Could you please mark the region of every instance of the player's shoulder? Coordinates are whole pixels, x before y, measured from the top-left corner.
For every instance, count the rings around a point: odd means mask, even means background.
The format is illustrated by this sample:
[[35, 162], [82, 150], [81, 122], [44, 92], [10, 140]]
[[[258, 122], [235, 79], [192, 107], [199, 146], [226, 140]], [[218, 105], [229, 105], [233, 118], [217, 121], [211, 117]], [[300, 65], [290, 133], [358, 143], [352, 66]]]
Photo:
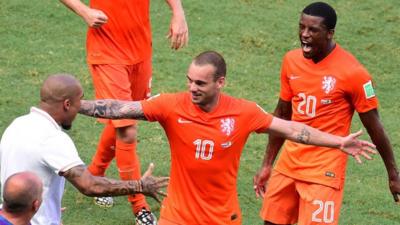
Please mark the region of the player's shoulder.
[[335, 62], [335, 68], [338, 69], [342, 70], [342, 73], [350, 78], [354, 78], [355, 73], [356, 74], [360, 75], [361, 74], [368, 74], [367, 70], [365, 68], [357, 59], [353, 54], [339, 45], [337, 43], [337, 50], [336, 48], [337, 53], [334, 60]]
[[224, 102], [225, 107], [233, 109], [237, 111], [239, 111], [244, 112], [253, 110], [257, 105], [255, 102], [244, 98], [239, 98], [224, 94], [221, 95], [221, 96]]
[[284, 59], [289, 60], [289, 59], [294, 60], [302, 59], [304, 58], [303, 55], [302, 50], [299, 48], [295, 49], [293, 49], [285, 53], [287, 54], [284, 55]]

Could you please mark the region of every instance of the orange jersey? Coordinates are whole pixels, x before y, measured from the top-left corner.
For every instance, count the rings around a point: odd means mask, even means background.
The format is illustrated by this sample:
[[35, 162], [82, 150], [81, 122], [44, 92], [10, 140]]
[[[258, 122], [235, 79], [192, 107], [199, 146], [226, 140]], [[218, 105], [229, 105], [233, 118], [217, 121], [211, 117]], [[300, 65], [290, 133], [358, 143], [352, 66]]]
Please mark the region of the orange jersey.
[[[341, 136], [348, 136], [354, 110], [361, 113], [377, 108], [378, 103], [373, 90], [371, 78], [367, 71], [352, 55], [344, 50], [337, 44], [333, 51], [325, 58], [317, 64], [310, 60], [303, 57], [301, 49], [291, 51], [284, 57], [281, 74], [281, 87], [280, 98], [286, 101], [292, 101], [292, 120], [301, 122], [326, 132]], [[342, 188], [344, 179], [347, 159], [347, 154], [335, 149], [312, 146], [286, 141], [285, 145], [276, 166], [278, 171], [288, 176], [301, 180], [325, 185], [337, 188]]]
[[132, 65], [142, 61], [151, 57], [151, 29], [149, 15], [149, 0], [114, 0], [110, 1], [100, 0], [90, 0], [90, 7], [96, 9], [103, 11], [108, 16], [108, 22], [99, 28], [89, 28], [87, 36], [87, 59], [89, 64], [117, 64]]
[[164, 129], [170, 145], [171, 160], [170, 182], [168, 188], [168, 196], [163, 200], [160, 218], [178, 224], [188, 224], [192, 225], [203, 224], [241, 224], [241, 217], [236, 188], [237, 175], [241, 153], [249, 134], [254, 131], [259, 132], [265, 131], [269, 127], [273, 117], [266, 113], [259, 107], [255, 103], [221, 94], [218, 105], [212, 112], [207, 113], [203, 111], [196, 105], [192, 103], [190, 93], [180, 93], [176, 94], [163, 94], [157, 97], [142, 102], [143, 111], [148, 121], [158, 121]]

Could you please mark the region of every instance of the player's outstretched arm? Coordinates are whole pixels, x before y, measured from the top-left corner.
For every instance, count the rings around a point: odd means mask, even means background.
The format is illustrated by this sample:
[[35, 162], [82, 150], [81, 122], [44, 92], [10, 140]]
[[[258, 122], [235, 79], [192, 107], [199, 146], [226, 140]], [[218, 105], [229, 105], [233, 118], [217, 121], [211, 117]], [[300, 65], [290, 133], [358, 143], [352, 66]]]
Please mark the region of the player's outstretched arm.
[[335, 148], [339, 149], [348, 154], [352, 156], [356, 159], [358, 163], [361, 163], [360, 155], [367, 159], [372, 159], [369, 154], [376, 154], [376, 151], [372, 149], [375, 148], [375, 145], [367, 141], [361, 140], [357, 138], [362, 134], [362, 131], [357, 132], [349, 135], [345, 137], [336, 136], [319, 130], [298, 122], [292, 121], [288, 121], [284, 120], [274, 117], [271, 123], [270, 127], [267, 132], [271, 132], [287, 139], [297, 142], [305, 144], [321, 146]]
[[85, 115], [98, 118], [115, 119], [135, 119], [146, 120], [142, 108], [140, 101], [125, 101], [109, 99], [105, 99], [103, 100], [81, 100], [81, 105], [79, 113]]
[[[281, 147], [283, 144], [285, 139], [279, 136], [269, 133], [269, 139], [267, 147], [266, 145], [266, 150], [262, 164], [261, 168], [259, 170], [256, 174], [253, 179], [253, 188], [256, 193], [257, 198], [261, 196], [263, 197], [266, 190], [266, 184], [271, 174], [272, 170], [273, 164]], [[287, 120], [290, 120], [292, 113], [292, 107], [290, 101], [286, 101], [279, 99], [278, 103], [274, 112], [274, 116], [280, 118]]]
[[167, 36], [167, 38], [170, 40], [170, 44], [171, 48], [176, 50], [183, 47], [188, 44], [189, 38], [189, 34], [188, 27], [185, 16], [183, 8], [180, 0], [166, 0], [166, 1], [170, 8], [172, 12], [172, 15], [169, 30]]
[[166, 187], [169, 181], [169, 177], [155, 177], [151, 175], [154, 169], [154, 165], [151, 163], [148, 169], [140, 180], [134, 180], [126, 181], [116, 180], [105, 177], [99, 177], [91, 175], [85, 166], [77, 166], [72, 168], [67, 171], [59, 174], [63, 176], [76, 187], [79, 191], [85, 195], [90, 196], [116, 196], [133, 194], [137, 193], [141, 193], [148, 196], [152, 197], [160, 202], [159, 195], [166, 195], [159, 189]]
[[104, 24], [107, 23], [108, 18], [104, 13], [103, 11], [91, 8], [86, 5], [79, 0], [60, 0], [63, 4], [69, 8], [83, 19], [88, 25], [88, 26], [96, 28], [100, 27]]
[[399, 199], [400, 195], [400, 177], [398, 169], [395, 160], [394, 154], [389, 139], [381, 122], [379, 118], [378, 110], [374, 109], [364, 113], [359, 113], [360, 118], [369, 135], [371, 138], [372, 142], [376, 145], [379, 152], [383, 160], [388, 174], [389, 182], [389, 187], [395, 201], [400, 203]]

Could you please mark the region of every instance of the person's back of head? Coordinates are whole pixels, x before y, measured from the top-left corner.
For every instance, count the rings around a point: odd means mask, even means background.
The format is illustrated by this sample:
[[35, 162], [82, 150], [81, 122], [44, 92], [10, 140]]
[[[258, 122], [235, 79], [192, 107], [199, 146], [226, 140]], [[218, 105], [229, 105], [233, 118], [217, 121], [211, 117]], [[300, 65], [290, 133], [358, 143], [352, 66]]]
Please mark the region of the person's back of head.
[[41, 180], [38, 176], [31, 172], [21, 172], [12, 175], [8, 177], [4, 184], [3, 193], [3, 211], [2, 213], [6, 219], [10, 221], [13, 224], [28, 224], [30, 220], [33, 216], [38, 210], [41, 204], [42, 200], [43, 185]]

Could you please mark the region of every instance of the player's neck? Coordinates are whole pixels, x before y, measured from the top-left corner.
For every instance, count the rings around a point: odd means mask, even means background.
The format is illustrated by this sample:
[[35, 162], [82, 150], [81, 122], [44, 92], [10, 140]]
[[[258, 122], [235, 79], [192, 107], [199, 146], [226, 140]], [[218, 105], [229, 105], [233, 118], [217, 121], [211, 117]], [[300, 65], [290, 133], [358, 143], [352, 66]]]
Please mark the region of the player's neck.
[[324, 52], [317, 57], [312, 59], [314, 63], [318, 63], [324, 59], [335, 49], [336, 45], [336, 43], [332, 40], [327, 46]]
[[211, 99], [213, 100], [208, 103], [203, 105], [198, 105], [201, 110], [208, 113], [214, 110], [217, 106], [219, 102], [220, 96], [220, 94], [218, 94], [215, 98]]

